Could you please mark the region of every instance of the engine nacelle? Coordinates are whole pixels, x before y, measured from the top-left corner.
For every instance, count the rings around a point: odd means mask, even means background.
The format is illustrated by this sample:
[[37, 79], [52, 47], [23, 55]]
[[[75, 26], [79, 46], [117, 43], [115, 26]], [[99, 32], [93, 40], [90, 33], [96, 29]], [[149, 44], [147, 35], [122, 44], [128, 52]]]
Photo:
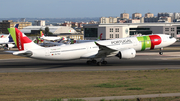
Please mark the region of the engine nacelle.
[[119, 52], [116, 56], [120, 58], [118, 59], [121, 59], [126, 58], [124, 59], [134, 58], [136, 55], [136, 53], [135, 49], [131, 48], [129, 49], [123, 50]]

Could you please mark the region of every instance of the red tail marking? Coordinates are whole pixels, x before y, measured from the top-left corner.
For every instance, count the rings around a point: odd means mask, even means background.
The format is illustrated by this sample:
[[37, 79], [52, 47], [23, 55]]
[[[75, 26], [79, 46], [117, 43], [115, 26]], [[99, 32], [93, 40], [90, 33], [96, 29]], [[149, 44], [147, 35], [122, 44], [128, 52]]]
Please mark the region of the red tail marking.
[[102, 38], [102, 32], [100, 35], [100, 41]]
[[42, 33], [41, 37], [45, 36], [44, 35], [43, 32], [40, 33]]
[[20, 51], [23, 50], [24, 50], [24, 45], [25, 43], [29, 43], [32, 42], [27, 36], [23, 36], [23, 33], [16, 28], [15, 27], [16, 32], [16, 36], [17, 46]]

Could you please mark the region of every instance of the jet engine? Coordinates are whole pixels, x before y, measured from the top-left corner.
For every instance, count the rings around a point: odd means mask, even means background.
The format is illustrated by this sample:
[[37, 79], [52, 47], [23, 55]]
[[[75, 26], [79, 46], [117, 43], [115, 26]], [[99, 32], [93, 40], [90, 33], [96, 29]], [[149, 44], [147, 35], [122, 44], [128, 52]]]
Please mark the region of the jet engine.
[[127, 59], [130, 58], [134, 58], [136, 56], [136, 52], [135, 49], [131, 48], [128, 49], [117, 52], [119, 53], [115, 56], [119, 57], [119, 59], [123, 59], [123, 58]]

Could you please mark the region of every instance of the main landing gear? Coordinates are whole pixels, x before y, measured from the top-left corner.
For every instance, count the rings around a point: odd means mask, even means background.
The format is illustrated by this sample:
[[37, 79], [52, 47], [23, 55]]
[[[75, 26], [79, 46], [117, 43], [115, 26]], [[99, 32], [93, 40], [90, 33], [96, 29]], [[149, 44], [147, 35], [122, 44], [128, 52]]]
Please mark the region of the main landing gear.
[[98, 62], [96, 60], [92, 59], [93, 60], [89, 60], [86, 62], [88, 65], [92, 64], [96, 64]]
[[160, 48], [159, 55], [163, 55], [163, 50], [162, 52], [163, 48]]
[[104, 65], [108, 64], [106, 63], [108, 62], [104, 60], [106, 59], [102, 58], [98, 63], [97, 61], [93, 59], [89, 60], [86, 62], [88, 65], [93, 64], [95, 64], [99, 66]]

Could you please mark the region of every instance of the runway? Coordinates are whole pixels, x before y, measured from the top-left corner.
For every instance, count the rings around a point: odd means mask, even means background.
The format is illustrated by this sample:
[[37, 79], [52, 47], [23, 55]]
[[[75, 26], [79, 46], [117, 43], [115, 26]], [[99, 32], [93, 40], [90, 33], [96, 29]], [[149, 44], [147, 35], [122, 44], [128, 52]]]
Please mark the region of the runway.
[[[87, 65], [86, 62], [88, 60], [81, 60], [61, 61], [54, 61], [40, 60], [25, 58], [27, 59], [0, 59], [0, 71], [1, 73], [14, 72], [48, 72], [67, 71], [100, 71], [119, 70], [144, 70], [163, 69], [180, 69], [180, 51], [178, 50], [166, 50], [163, 55], [159, 55], [157, 50], [155, 51], [151, 51], [137, 52], [137, 54], [135, 58], [131, 59], [119, 59], [116, 57], [106, 58], [106, 61], [109, 63], [106, 65], [101, 66], [91, 65]], [[0, 50], [0, 54], [8, 54], [1, 50]], [[174, 44], [175, 47], [179, 46], [179, 42]]]
[[157, 54], [159, 53], [154, 53], [151, 55], [144, 55], [147, 53], [141, 53], [132, 59], [121, 59], [121, 60], [116, 57], [107, 58], [106, 60], [108, 63], [108, 64], [103, 66], [89, 65], [86, 64], [86, 60], [81, 60], [61, 61], [47, 61], [43, 60], [27, 59], [12, 59], [0, 60], [0, 71], [1, 73], [12, 72], [47, 72], [66, 71], [99, 71], [118, 70], [144, 70], [163, 69], [180, 69], [180, 56], [179, 56], [176, 54], [169, 56], [170, 55], [165, 55], [161, 56]]

